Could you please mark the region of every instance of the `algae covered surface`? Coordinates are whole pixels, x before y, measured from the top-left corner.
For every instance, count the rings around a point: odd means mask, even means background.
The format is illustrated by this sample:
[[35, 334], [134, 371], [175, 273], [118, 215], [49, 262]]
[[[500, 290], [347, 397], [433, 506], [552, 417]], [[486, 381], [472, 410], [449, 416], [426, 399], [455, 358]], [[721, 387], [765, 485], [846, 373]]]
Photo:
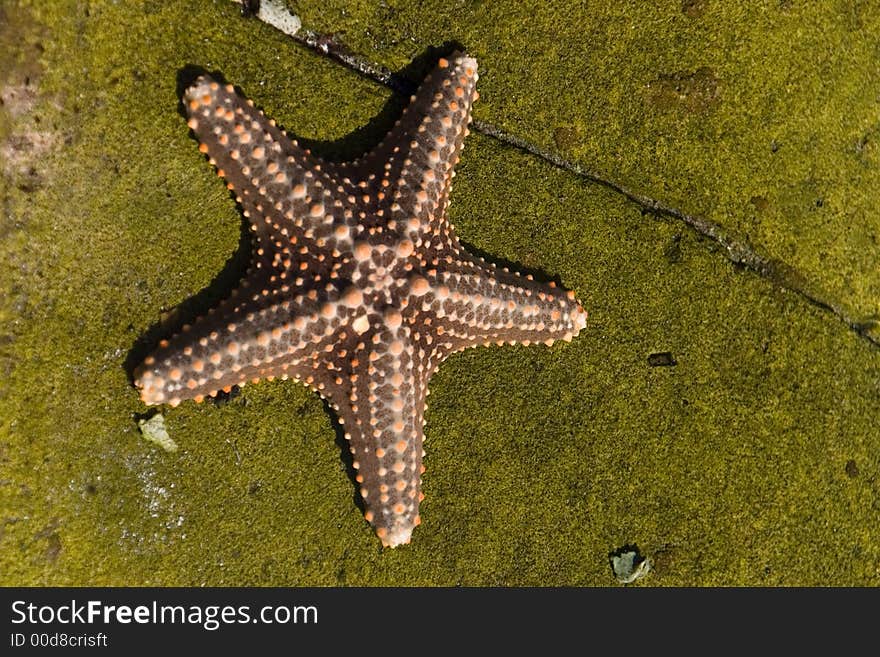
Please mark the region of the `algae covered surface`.
[[[175, 452], [144, 438], [138, 424], [150, 417], [129, 380], [132, 355], [166, 315], [198, 293], [204, 305], [228, 290], [248, 245], [234, 201], [199, 152], [179, 111], [179, 75], [191, 65], [219, 73], [320, 154], [351, 156], [377, 142], [402, 103], [389, 91], [248, 17], [231, 2], [0, 2], [0, 255], [0, 585], [617, 585], [609, 556], [633, 545], [653, 564], [637, 585], [880, 585], [880, 349], [825, 307], [730, 262], [723, 248], [674, 219], [655, 218], [618, 194], [479, 133], [469, 136], [455, 181], [450, 216], [465, 244], [495, 260], [543, 272], [575, 290], [591, 319], [572, 344], [475, 349], [448, 359], [431, 381], [421, 525], [409, 546], [383, 551], [358, 508], [332, 419], [316, 395], [291, 382], [263, 382], [222, 403], [160, 409]], [[290, 2], [305, 25], [377, 63], [398, 70], [433, 46], [457, 41], [479, 60], [481, 75], [476, 117], [669, 205], [706, 218], [794, 271], [807, 288], [870, 328], [880, 311], [878, 127], [880, 123], [880, 10], [869, 2], [741, 3], [715, 1], [583, 3], [401, 2]]]

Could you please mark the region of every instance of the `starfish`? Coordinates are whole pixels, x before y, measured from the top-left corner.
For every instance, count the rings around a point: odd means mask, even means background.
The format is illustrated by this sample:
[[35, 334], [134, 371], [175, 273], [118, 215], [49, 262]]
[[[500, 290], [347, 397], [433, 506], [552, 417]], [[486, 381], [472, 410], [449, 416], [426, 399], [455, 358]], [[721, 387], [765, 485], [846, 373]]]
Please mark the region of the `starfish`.
[[253, 261], [244, 279], [225, 301], [165, 341], [135, 370], [134, 381], [144, 403], [175, 405], [263, 379], [296, 379], [318, 392], [335, 411], [349, 445], [367, 520], [387, 548], [408, 543], [420, 516], [424, 423], [429, 379], [440, 363], [454, 352], [480, 345], [569, 341], [585, 326], [586, 316], [573, 293], [496, 266], [463, 250], [446, 215], [455, 165], [459, 160], [477, 91], [477, 62], [459, 52], [439, 61], [384, 140], [363, 157], [347, 163], [327, 163], [306, 150], [233, 89], [204, 74], [183, 93], [189, 126], [220, 177], [225, 178], [253, 232]]

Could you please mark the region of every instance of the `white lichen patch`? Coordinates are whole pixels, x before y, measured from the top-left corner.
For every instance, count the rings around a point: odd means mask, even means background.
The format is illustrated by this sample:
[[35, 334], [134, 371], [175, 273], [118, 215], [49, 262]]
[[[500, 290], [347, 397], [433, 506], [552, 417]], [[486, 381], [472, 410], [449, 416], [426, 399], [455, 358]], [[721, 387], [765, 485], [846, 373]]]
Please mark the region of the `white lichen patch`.
[[149, 441], [159, 446], [164, 450], [172, 453], [178, 451], [178, 446], [170, 436], [167, 431], [164, 421], [164, 417], [160, 412], [147, 420], [139, 420], [138, 425], [142, 435]]
[[37, 90], [33, 84], [8, 84], [0, 87], [0, 106], [10, 122], [11, 129], [5, 139], [0, 140], [0, 172], [23, 188], [34, 188], [41, 177], [36, 167], [58, 143], [57, 135], [53, 132], [39, 127], [34, 118], [34, 111], [38, 101]]
[[612, 569], [617, 580], [622, 584], [630, 584], [643, 577], [650, 571], [651, 565], [650, 559], [641, 556], [637, 550], [627, 550], [614, 555], [611, 558]]
[[[288, 36], [293, 36], [301, 29], [302, 25], [300, 18], [297, 15], [290, 13], [284, 3], [280, 0], [261, 0], [256, 15], [258, 19], [274, 27]], [[234, 2], [244, 5], [243, 0], [233, 0]]]
[[185, 512], [176, 493], [176, 484], [166, 479], [156, 462], [160, 457], [158, 452], [153, 451], [140, 457], [126, 460], [126, 466], [136, 479], [141, 496], [131, 498], [131, 502], [137, 506], [119, 522], [121, 545], [138, 553], [145, 553], [155, 550], [157, 545], [171, 545], [186, 539]]
[[0, 104], [13, 120], [30, 115], [33, 111], [37, 103], [38, 98], [36, 86], [29, 82], [19, 84], [7, 84], [0, 87]]

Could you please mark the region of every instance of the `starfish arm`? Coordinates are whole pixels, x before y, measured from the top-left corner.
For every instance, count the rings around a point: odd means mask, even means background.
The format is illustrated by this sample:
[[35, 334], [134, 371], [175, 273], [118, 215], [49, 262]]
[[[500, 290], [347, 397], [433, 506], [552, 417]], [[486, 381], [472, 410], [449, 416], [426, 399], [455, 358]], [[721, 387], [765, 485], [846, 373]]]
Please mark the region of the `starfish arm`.
[[268, 253], [276, 250], [279, 243], [288, 245], [323, 239], [346, 239], [350, 234], [344, 227], [354, 222], [344, 220], [342, 206], [345, 189], [337, 183], [335, 169], [299, 146], [248, 100], [237, 94], [231, 85], [223, 85], [204, 74], [185, 91], [183, 101], [189, 118], [188, 124], [200, 142], [199, 148], [217, 168], [218, 175], [226, 179], [228, 188], [234, 192], [261, 246]]
[[413, 528], [420, 523], [419, 510], [423, 448], [423, 421], [427, 391], [427, 375], [424, 354], [411, 340], [411, 328], [396, 315], [391, 322], [386, 322], [354, 350], [352, 371], [347, 399], [336, 399], [331, 395], [351, 451], [367, 519], [384, 545], [392, 547], [409, 542]]
[[149, 404], [167, 403], [173, 406], [188, 398], [199, 401], [222, 390], [262, 379], [291, 378], [301, 381], [323, 394], [337, 383], [338, 375], [333, 372], [334, 366], [316, 368], [317, 356], [331, 351], [346, 337], [345, 328], [359, 313], [360, 296], [352, 291], [323, 300], [315, 293], [286, 296], [284, 288], [274, 290], [260, 285], [259, 279], [249, 278], [226, 300], [177, 334], [160, 342], [158, 347], [134, 372], [134, 381], [143, 401]]
[[458, 162], [470, 121], [472, 105], [478, 97], [476, 86], [478, 77], [476, 60], [457, 52], [446, 59], [440, 59], [437, 67], [429, 74], [384, 140], [372, 151], [359, 160], [340, 167], [343, 174], [351, 169], [352, 177], [363, 180], [378, 180], [380, 189], [392, 191], [388, 202], [394, 215], [419, 218], [424, 223], [433, 218], [439, 218], [447, 203], [454, 166]]
[[553, 283], [546, 284], [503, 268], [499, 268], [462, 253], [458, 258], [437, 274], [429, 291], [421, 300], [421, 311], [430, 313], [436, 318], [434, 331], [437, 335], [436, 360], [441, 360], [450, 353], [469, 347], [492, 344], [537, 343], [551, 344], [558, 339], [569, 341], [585, 326], [587, 314], [576, 300], [573, 292], [560, 289]]

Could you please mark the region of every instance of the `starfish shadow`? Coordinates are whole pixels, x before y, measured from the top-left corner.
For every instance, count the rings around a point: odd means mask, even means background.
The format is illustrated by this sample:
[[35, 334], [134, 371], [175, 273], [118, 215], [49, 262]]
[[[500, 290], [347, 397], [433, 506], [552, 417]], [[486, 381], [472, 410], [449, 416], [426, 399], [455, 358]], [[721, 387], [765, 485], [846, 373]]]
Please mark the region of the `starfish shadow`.
[[[214, 277], [209, 285], [197, 293], [166, 312], [137, 339], [128, 353], [123, 366], [133, 386], [134, 371], [155, 348], [159, 340], [179, 332], [184, 324], [190, 323], [198, 317], [206, 315], [209, 310], [217, 305], [228, 296], [245, 275], [250, 262], [252, 241], [248, 224], [243, 221], [240, 227], [239, 243], [234, 253], [226, 262], [222, 270]], [[157, 287], [162, 287], [160, 281]]]
[[356, 478], [358, 473], [354, 466], [354, 458], [350, 450], [350, 446], [348, 441], [345, 437], [345, 431], [336, 412], [327, 401], [322, 399], [323, 406], [325, 411], [330, 418], [334, 431], [335, 437], [334, 441], [337, 447], [340, 451], [340, 457], [346, 471], [348, 477], [353, 485], [352, 498], [355, 505], [360, 510], [362, 514], [366, 512], [366, 508], [359, 492], [360, 485], [357, 482]]
[[521, 263], [496, 256], [489, 253], [481, 249], [466, 241], [459, 239], [459, 241], [468, 253], [483, 259], [488, 263], [493, 264], [499, 268], [506, 268], [511, 271], [516, 272], [524, 276], [531, 275], [535, 281], [542, 283], [548, 283], [553, 282], [560, 288], [564, 289], [561, 278], [558, 274], [552, 275], [542, 269], [525, 266]]
[[423, 80], [436, 65], [439, 58], [451, 55], [455, 50], [465, 50], [459, 42], [450, 41], [436, 47], [430, 47], [416, 57], [407, 65], [392, 75], [387, 85], [395, 92], [391, 94], [380, 111], [364, 125], [340, 138], [332, 140], [322, 140], [292, 135], [302, 146], [311, 150], [317, 155], [330, 162], [342, 162], [357, 159], [373, 148], [386, 136], [409, 103], [411, 95], [416, 91]]

